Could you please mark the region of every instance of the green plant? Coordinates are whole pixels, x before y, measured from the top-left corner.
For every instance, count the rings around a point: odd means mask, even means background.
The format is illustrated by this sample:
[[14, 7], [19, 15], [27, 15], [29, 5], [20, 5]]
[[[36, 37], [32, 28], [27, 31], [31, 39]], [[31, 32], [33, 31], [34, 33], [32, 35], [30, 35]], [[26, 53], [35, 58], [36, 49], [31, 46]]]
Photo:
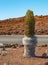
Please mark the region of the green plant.
[[35, 23], [33, 11], [29, 10], [28, 10], [25, 17], [25, 35], [28, 36], [33, 36], [34, 35]]

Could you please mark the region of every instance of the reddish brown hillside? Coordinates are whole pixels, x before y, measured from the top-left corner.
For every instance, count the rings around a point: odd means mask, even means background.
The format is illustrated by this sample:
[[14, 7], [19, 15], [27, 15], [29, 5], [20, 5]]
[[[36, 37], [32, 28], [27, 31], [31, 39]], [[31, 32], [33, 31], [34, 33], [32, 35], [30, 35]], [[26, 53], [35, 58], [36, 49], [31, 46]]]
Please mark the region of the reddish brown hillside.
[[[13, 35], [22, 34], [20, 35], [24, 34], [24, 29], [25, 17], [21, 17], [19, 18], [12, 18], [4, 20], [0, 20], [0, 35]], [[35, 19], [35, 34], [48, 34], [48, 16], [36, 16], [34, 17]]]

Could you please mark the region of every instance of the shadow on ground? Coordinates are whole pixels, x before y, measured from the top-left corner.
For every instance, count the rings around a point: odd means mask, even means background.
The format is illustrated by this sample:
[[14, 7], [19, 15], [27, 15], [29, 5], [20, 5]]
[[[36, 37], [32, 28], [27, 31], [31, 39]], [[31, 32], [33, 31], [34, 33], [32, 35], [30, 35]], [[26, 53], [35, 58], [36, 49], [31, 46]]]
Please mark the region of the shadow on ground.
[[38, 41], [37, 42], [37, 37], [36, 36], [32, 36], [32, 45], [30, 47], [30, 53], [31, 57], [42, 58], [48, 58], [47, 54], [45, 53], [44, 53], [40, 56], [36, 56], [35, 51]]
[[48, 62], [46, 62], [45, 65], [48, 65]]
[[41, 58], [48, 58], [47, 54], [45, 53], [43, 53], [42, 56], [36, 56], [34, 57]]

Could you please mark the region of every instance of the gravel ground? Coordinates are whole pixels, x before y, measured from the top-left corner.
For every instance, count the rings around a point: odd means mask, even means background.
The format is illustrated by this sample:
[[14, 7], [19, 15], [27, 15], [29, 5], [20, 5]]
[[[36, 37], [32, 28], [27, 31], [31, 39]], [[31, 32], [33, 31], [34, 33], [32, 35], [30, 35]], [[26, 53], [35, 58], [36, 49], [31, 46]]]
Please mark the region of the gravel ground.
[[24, 53], [23, 48], [23, 47], [18, 48], [20, 47], [16, 48], [6, 48], [7, 54], [3, 55], [5, 56], [1, 55], [0, 56], [0, 65], [48, 65], [48, 58], [42, 58], [43, 55], [46, 56], [48, 55], [48, 46], [44, 47], [45, 46], [39, 46], [35, 48], [35, 51], [36, 57], [26, 58], [23, 57], [23, 51]]

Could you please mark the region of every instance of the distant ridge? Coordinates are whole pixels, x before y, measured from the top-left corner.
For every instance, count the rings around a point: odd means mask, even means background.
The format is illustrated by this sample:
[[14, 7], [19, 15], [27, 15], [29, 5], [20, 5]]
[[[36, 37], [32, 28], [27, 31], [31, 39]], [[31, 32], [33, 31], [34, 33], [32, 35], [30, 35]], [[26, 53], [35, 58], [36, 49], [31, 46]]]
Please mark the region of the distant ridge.
[[[23, 35], [24, 33], [24, 26], [25, 20], [25, 16], [17, 18], [11, 18], [3, 20], [0, 20], [0, 35]], [[44, 34], [48, 35], [48, 15], [42, 16], [43, 15], [39, 16], [35, 15], [37, 16], [34, 16], [35, 20], [35, 34], [41, 35]]]

